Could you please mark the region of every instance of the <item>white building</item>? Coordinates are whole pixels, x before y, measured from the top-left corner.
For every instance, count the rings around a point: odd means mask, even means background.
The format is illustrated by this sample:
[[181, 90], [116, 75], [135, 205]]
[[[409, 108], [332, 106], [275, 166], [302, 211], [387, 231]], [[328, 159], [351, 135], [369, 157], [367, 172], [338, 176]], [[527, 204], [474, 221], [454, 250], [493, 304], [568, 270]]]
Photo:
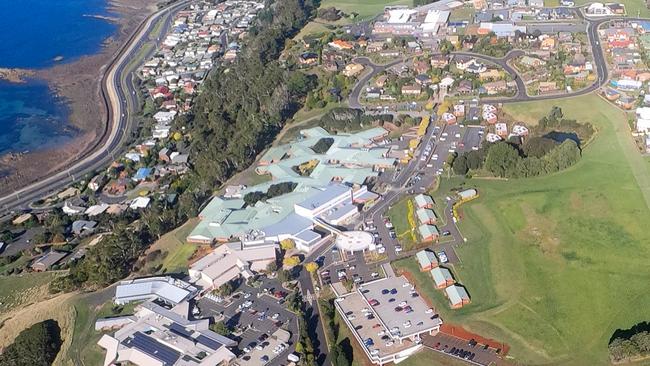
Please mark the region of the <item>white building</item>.
[[140, 366], [171, 366], [226, 365], [236, 357], [229, 348], [234, 347], [237, 342], [209, 330], [209, 319], [193, 320], [188, 320], [187, 317], [150, 302], [146, 302], [140, 306], [138, 311], [127, 320], [110, 324], [121, 328], [112, 335], [106, 334], [98, 341], [98, 345], [106, 350], [103, 366], [118, 364], [132, 364]]
[[176, 305], [192, 298], [198, 293], [198, 289], [186, 282], [172, 278], [173, 277], [155, 277], [121, 281], [116, 288], [114, 302], [119, 305], [123, 305], [133, 301], [154, 300], [162, 301], [171, 305]]
[[650, 132], [650, 107], [640, 107], [636, 109], [636, 115], [637, 119], [636, 128], [637, 132], [642, 133], [646, 133]]
[[206, 290], [215, 289], [228, 282], [241, 276], [248, 278], [252, 276], [254, 272], [265, 270], [271, 262], [276, 261], [276, 246], [272, 244], [259, 245], [255, 246], [246, 246], [241, 243], [227, 243], [219, 246], [211, 253], [202, 258], [193, 264], [189, 269], [189, 275], [192, 282]]

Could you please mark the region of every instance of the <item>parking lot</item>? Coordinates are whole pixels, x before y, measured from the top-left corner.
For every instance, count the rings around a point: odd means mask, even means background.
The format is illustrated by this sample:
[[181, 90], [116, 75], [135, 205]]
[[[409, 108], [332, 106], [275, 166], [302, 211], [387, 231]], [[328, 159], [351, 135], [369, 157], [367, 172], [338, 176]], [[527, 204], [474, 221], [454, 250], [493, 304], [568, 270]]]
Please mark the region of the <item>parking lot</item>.
[[[201, 311], [202, 316], [213, 316], [217, 320], [223, 319], [224, 324], [235, 330], [233, 339], [238, 342], [238, 364], [247, 366], [268, 364], [273, 365], [286, 364], [286, 356], [295, 349], [295, 342], [298, 335], [297, 317], [283, 306], [283, 300], [281, 295], [287, 293], [286, 289], [281, 288], [276, 280], [263, 279], [260, 282], [261, 287], [257, 288], [242, 284], [228, 300], [219, 303], [214, 300], [204, 297], [198, 301], [198, 306]], [[288, 338], [279, 340], [270, 336], [283, 332], [282, 328], [287, 329]], [[278, 346], [284, 344], [283, 348]]]
[[324, 267], [320, 274], [322, 285], [327, 285], [343, 281], [345, 279], [352, 281], [356, 284], [362, 284], [383, 277], [383, 271], [380, 266], [370, 265], [366, 263], [362, 252], [348, 253], [342, 253], [338, 251], [332, 253], [333, 256], [337, 256], [341, 260]]
[[506, 363], [496, 352], [494, 348], [488, 348], [484, 345], [472, 342], [443, 333], [438, 333], [434, 335], [427, 335], [422, 337], [423, 345], [431, 349], [445, 354], [451, 357], [455, 357], [467, 360], [482, 365], [501, 365]]

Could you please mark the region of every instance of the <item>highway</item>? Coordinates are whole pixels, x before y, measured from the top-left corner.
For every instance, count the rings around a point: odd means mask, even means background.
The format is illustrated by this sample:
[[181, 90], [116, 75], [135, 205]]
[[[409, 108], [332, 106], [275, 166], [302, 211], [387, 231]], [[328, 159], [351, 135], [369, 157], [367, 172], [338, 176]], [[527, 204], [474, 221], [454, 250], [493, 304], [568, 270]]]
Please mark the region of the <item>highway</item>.
[[81, 178], [86, 174], [105, 167], [118, 155], [130, 131], [131, 113], [138, 108], [132, 73], [128, 72], [127, 68], [140, 50], [142, 45], [147, 42], [150, 35], [159, 21], [164, 19], [163, 34], [169, 27], [174, 13], [188, 4], [190, 0], [185, 0], [170, 5], [148, 16], [119, 50], [111, 63], [107, 65], [101, 79], [101, 90], [103, 105], [107, 112], [104, 131], [101, 138], [92, 146], [88, 150], [85, 155], [67, 168], [17, 190], [0, 198], [0, 206], [5, 212], [27, 208], [29, 203], [54, 193]]

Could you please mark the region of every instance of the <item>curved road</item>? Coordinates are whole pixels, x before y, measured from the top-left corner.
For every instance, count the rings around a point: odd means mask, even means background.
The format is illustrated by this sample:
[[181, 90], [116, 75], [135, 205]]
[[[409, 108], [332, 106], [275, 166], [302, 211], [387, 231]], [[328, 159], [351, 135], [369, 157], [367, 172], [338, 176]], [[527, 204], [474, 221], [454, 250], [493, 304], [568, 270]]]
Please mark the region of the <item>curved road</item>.
[[[488, 98], [482, 99], [483, 102], [490, 103], [509, 103], [540, 100], [544, 100], [577, 96], [590, 93], [602, 87], [608, 81], [608, 70], [605, 57], [601, 46], [597, 32], [599, 27], [604, 23], [615, 20], [641, 21], [646, 19], [639, 18], [613, 17], [598, 19], [585, 18], [580, 14], [587, 24], [586, 31], [591, 46], [598, 79], [590, 86], [574, 92], [563, 94], [531, 96], [527, 94], [524, 82], [517, 73], [507, 62], [512, 58], [523, 55], [524, 51], [516, 49], [511, 51], [502, 58], [497, 58], [475, 53], [467, 52], [451, 52], [451, 55], [456, 55], [469, 56], [495, 64], [499, 66], [512, 75], [517, 85], [517, 93], [514, 97], [500, 98]], [[349, 106], [352, 108], [364, 108], [364, 105], [359, 102], [361, 92], [371, 78], [386, 69], [404, 62], [405, 58], [383, 65], [374, 64], [371, 60], [365, 57], [361, 57], [353, 60], [368, 67], [372, 70], [357, 81], [349, 97]]]
[[15, 191], [0, 198], [0, 206], [6, 211], [26, 208], [30, 202], [40, 198], [45, 197], [68, 185], [87, 173], [103, 167], [110, 162], [122, 146], [124, 139], [128, 136], [130, 111], [129, 106], [135, 107], [137, 100], [132, 79], [123, 84], [126, 78], [132, 78], [132, 74], [125, 75], [125, 70], [130, 62], [138, 53], [142, 45], [147, 42], [148, 38], [160, 19], [166, 17], [163, 31], [169, 27], [172, 14], [189, 3], [189, 0], [184, 0], [159, 10], [149, 16], [141, 23], [133, 34], [118, 52], [112, 62], [107, 66], [101, 82], [102, 86], [101, 92], [104, 105], [107, 111], [107, 118], [103, 135], [84, 157], [72, 164], [69, 168], [55, 173], [32, 184]]

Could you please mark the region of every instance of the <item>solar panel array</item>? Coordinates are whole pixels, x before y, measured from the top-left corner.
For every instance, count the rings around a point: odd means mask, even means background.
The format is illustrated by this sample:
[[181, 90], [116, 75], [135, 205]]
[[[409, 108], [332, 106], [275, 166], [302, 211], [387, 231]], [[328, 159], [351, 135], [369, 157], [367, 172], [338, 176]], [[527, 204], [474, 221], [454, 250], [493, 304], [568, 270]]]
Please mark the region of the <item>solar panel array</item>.
[[221, 343], [208, 337], [204, 335], [199, 335], [196, 339], [197, 342], [215, 351], [219, 349], [222, 345]]
[[190, 338], [191, 340], [192, 332], [189, 331], [184, 327], [177, 323], [172, 323], [169, 327], [169, 328], [172, 332], [177, 334], [183, 337]]
[[135, 348], [156, 359], [161, 361], [166, 366], [171, 366], [175, 364], [180, 357], [180, 353], [171, 348], [140, 332], [135, 332], [132, 339], [131, 337], [122, 342], [126, 346]]

